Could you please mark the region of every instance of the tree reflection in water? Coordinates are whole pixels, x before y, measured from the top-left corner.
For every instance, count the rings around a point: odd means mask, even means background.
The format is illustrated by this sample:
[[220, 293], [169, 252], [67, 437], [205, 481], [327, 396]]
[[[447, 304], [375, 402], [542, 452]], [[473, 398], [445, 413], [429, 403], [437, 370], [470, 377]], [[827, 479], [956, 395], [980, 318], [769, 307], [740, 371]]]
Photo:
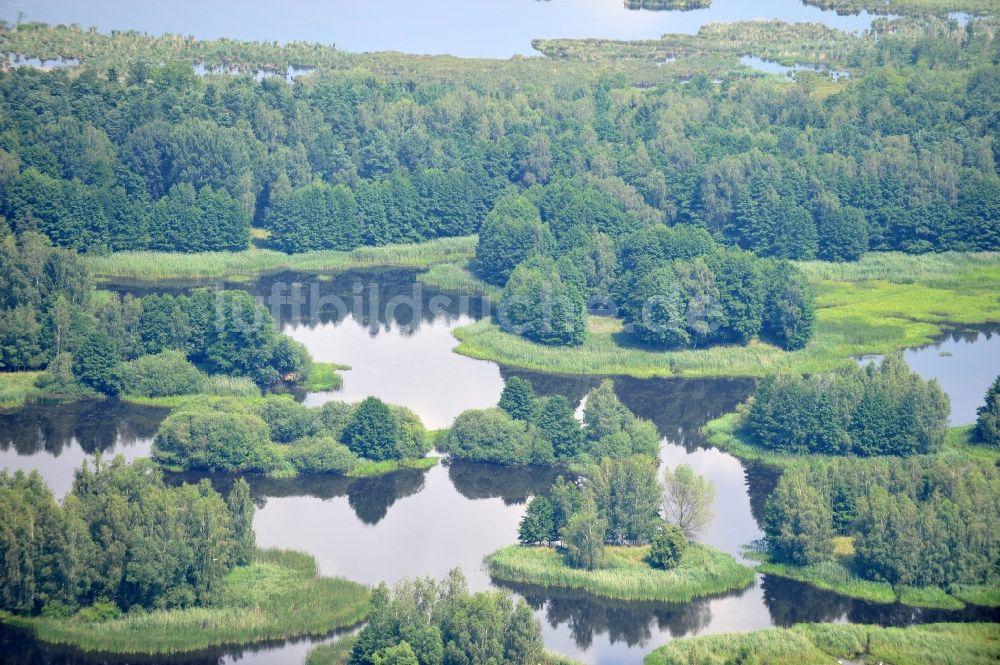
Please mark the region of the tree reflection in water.
[[31, 404], [15, 411], [0, 413], [0, 451], [14, 450], [19, 456], [30, 456], [44, 451], [56, 457], [75, 442], [87, 454], [109, 451], [117, 445], [130, 445], [153, 437], [160, 423], [169, 411], [162, 408], [139, 406], [115, 400], [93, 400], [62, 404]]
[[[710, 600], [703, 599], [684, 604], [613, 601], [578, 591], [501, 582], [495, 582], [523, 597], [534, 610], [544, 610], [544, 620], [554, 629], [566, 623], [577, 647], [582, 650], [590, 648], [596, 637], [606, 633], [611, 643], [623, 643], [630, 647], [642, 647], [665, 631], [674, 637], [700, 632], [711, 622]], [[738, 597], [743, 591], [725, 595]]]

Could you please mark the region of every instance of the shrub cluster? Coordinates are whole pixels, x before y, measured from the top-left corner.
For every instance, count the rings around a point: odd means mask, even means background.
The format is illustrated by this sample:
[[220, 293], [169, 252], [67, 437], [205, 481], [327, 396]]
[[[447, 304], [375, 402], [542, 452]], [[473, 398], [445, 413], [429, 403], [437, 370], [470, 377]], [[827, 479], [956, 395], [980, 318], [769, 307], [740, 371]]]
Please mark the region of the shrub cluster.
[[272, 396], [254, 399], [226, 398], [208, 399], [176, 410], [162, 422], [156, 435], [152, 453], [157, 462], [169, 469], [269, 473], [349, 473], [363, 460], [380, 461], [422, 458], [430, 449], [427, 433], [417, 416], [405, 408], [387, 405], [376, 398], [369, 398], [357, 404], [329, 402], [318, 408], [307, 407], [286, 396]]

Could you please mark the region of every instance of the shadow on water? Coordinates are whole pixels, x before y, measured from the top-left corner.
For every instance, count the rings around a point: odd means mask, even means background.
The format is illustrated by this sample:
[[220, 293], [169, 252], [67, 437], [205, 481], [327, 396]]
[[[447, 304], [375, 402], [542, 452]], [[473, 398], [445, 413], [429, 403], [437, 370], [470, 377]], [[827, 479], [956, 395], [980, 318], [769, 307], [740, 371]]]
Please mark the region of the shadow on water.
[[62, 404], [32, 404], [16, 411], [0, 412], [0, 451], [14, 451], [20, 456], [29, 456], [45, 452], [57, 457], [68, 447], [77, 446], [88, 455], [111, 452], [118, 446], [127, 446], [153, 437], [160, 423], [170, 410], [161, 408], [138, 406], [115, 400], [96, 400]]
[[225, 646], [187, 653], [163, 654], [158, 655], [110, 654], [86, 652], [66, 646], [45, 643], [34, 640], [31, 631], [0, 623], [0, 661], [6, 665], [219, 665], [227, 663], [239, 663], [247, 665], [284, 665], [290, 662], [304, 662], [305, 655], [316, 645], [332, 641], [353, 631], [341, 630], [332, 632], [327, 635], [260, 642], [250, 645]]
[[500, 498], [506, 506], [526, 504], [528, 499], [549, 489], [561, 473], [557, 470], [546, 467], [530, 467], [519, 469], [509, 469], [495, 465], [455, 461], [450, 461], [448, 465], [448, 476], [457, 491], [466, 499], [473, 500]]
[[262, 476], [240, 476], [228, 474], [182, 473], [168, 473], [165, 478], [170, 484], [195, 483], [207, 478], [220, 493], [227, 494], [237, 478], [243, 477], [248, 481], [252, 498], [258, 510], [265, 509], [270, 499], [311, 497], [325, 501], [346, 497], [349, 505], [358, 519], [364, 524], [375, 525], [385, 518], [392, 506], [401, 499], [418, 494], [425, 486], [427, 470], [403, 469], [396, 472], [372, 478], [352, 478], [329, 474], [308, 475], [289, 478], [273, 478]]
[[765, 604], [775, 625], [787, 627], [799, 623], [826, 623], [846, 620], [854, 623], [901, 627], [922, 623], [951, 622], [1000, 621], [1000, 608], [989, 608], [970, 605], [961, 610], [948, 610], [917, 608], [898, 603], [882, 604], [849, 598], [830, 591], [815, 588], [805, 583], [774, 576], [764, 575], [761, 582]]
[[698, 430], [705, 422], [731, 411], [748, 397], [755, 387], [756, 381], [750, 378], [659, 378], [641, 379], [625, 376], [579, 376], [546, 374], [502, 367], [501, 373], [505, 381], [514, 375], [528, 380], [539, 395], [563, 394], [573, 403], [579, 403], [587, 393], [607, 378], [613, 379], [617, 396], [634, 413], [653, 422], [663, 436], [691, 451], [708, 446]]
[[[684, 604], [615, 601], [568, 589], [556, 589], [497, 581], [498, 585], [522, 596], [551, 630], [567, 626], [576, 647], [582, 650], [590, 649], [597, 637], [606, 635], [612, 644], [623, 643], [629, 647], [643, 647], [659, 635], [665, 633], [675, 637], [701, 632], [711, 621], [710, 599], [700, 599]], [[738, 597], [743, 592], [736, 592], [725, 596]]]

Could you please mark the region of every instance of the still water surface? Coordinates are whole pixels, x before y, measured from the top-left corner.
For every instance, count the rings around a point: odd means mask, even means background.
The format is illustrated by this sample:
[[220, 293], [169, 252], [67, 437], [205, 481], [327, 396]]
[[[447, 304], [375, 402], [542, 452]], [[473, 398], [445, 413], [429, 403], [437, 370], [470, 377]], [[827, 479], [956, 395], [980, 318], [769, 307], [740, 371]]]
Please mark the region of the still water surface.
[[226, 0], [208, 3], [197, 0], [175, 0], [171, 2], [124, 2], [120, 0], [7, 0], [0, 8], [0, 17], [13, 23], [20, 9], [29, 20], [97, 27], [102, 32], [133, 29], [158, 35], [167, 32], [211, 39], [220, 37], [266, 41], [309, 41], [335, 45], [351, 52], [392, 50], [407, 53], [506, 58], [516, 55], [538, 55], [531, 47], [532, 38], [571, 38], [652, 39], [667, 33], [694, 33], [706, 23], [774, 19], [790, 22], [818, 22], [839, 29], [857, 31], [870, 27], [873, 15], [842, 15], [803, 4], [800, 0], [713, 0], [711, 8], [686, 12], [629, 10], [618, 0], [447, 0], [358, 2], [343, 0], [288, 0], [278, 3], [266, 0]]
[[[259, 545], [305, 550], [316, 556], [322, 572], [372, 584], [414, 576], [443, 576], [451, 567], [461, 567], [475, 590], [493, 586], [481, 563], [485, 555], [516, 540], [516, 528], [529, 497], [549, 487], [554, 477], [549, 470], [507, 470], [488, 465], [453, 463], [422, 471], [410, 470], [377, 479], [314, 478], [250, 480], [257, 511], [255, 522]], [[548, 375], [512, 370], [454, 354], [453, 328], [480, 317], [482, 306], [476, 299], [449, 298], [416, 282], [413, 271], [385, 270], [346, 273], [328, 278], [291, 274], [274, 275], [245, 287], [272, 305], [285, 331], [303, 342], [318, 359], [349, 364], [342, 391], [300, 396], [313, 405], [331, 399], [355, 400], [370, 394], [411, 407], [431, 427], [447, 426], [461, 410], [495, 405], [505, 380], [514, 374], [529, 379], [540, 394], [563, 394], [577, 403], [601, 378]], [[996, 612], [941, 613], [855, 601], [778, 578], [762, 577], [748, 590], [686, 604], [618, 603], [577, 593], [506, 585], [529, 602], [541, 618], [546, 646], [586, 663], [636, 664], [655, 647], [677, 637], [814, 621], [847, 621], [904, 624], [934, 620], [999, 619]], [[763, 503], [777, 478], [767, 467], [744, 465], [731, 456], [706, 446], [696, 430], [707, 420], [732, 409], [752, 391], [754, 381], [742, 379], [618, 379], [615, 392], [630, 409], [654, 422], [663, 436], [661, 455], [666, 465], [687, 464], [716, 483], [715, 519], [700, 540], [739, 557], [741, 546], [759, 538]], [[38, 405], [0, 416], [0, 464], [9, 468], [39, 469], [60, 496], [70, 487], [73, 471], [86, 455], [99, 450], [133, 457], [148, 454], [151, 438], [165, 411], [106, 402], [57, 407]], [[961, 413], [971, 412], [983, 395], [961, 390], [973, 368], [978, 378], [996, 370], [996, 335], [944, 341], [950, 356], [929, 350], [914, 351], [907, 359], [921, 371], [939, 378]], [[225, 650], [181, 658], [177, 662], [301, 663], [312, 642], [307, 640], [235, 651]], [[0, 631], [0, 647], [28, 662], [95, 662], [78, 654], [43, 647], [9, 631]], [[231, 478], [217, 476], [212, 481], [224, 492]], [[964, 357], [983, 347], [977, 363]]]

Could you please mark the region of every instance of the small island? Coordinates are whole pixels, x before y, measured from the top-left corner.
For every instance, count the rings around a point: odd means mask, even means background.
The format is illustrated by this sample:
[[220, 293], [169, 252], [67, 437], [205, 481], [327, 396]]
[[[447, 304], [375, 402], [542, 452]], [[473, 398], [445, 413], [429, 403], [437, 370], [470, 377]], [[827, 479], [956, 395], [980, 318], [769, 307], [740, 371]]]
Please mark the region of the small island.
[[713, 518], [714, 486], [684, 465], [665, 470], [663, 487], [657, 479], [656, 461], [641, 455], [618, 460], [604, 459], [576, 483], [559, 478], [546, 495], [533, 497], [519, 528], [520, 545], [509, 546], [490, 555], [486, 560], [491, 577], [504, 582], [582, 590], [594, 595], [624, 601], [652, 601], [680, 603], [749, 587], [755, 579], [754, 571], [727, 554], [689, 540]]
[[296, 402], [288, 395], [270, 395], [262, 398], [200, 397], [185, 400], [162, 422], [154, 440], [152, 458], [163, 468], [173, 472], [198, 471], [258, 474], [280, 477], [323, 473], [359, 477], [380, 475], [404, 468], [425, 469], [437, 464], [437, 458], [425, 456], [432, 449], [429, 437], [419, 418], [406, 408], [389, 405], [372, 396], [356, 404], [331, 401], [313, 409]]
[[582, 590], [594, 595], [624, 601], [653, 601], [675, 603], [685, 603], [697, 598], [712, 596], [748, 587], [756, 579], [752, 569], [739, 563], [731, 556], [708, 546], [693, 543], [688, 547], [680, 563], [670, 571], [654, 568], [648, 562], [651, 546], [607, 546], [602, 566], [593, 570], [579, 569], [571, 567], [557, 548], [511, 545], [492, 554], [485, 560], [492, 578], [505, 582]]

